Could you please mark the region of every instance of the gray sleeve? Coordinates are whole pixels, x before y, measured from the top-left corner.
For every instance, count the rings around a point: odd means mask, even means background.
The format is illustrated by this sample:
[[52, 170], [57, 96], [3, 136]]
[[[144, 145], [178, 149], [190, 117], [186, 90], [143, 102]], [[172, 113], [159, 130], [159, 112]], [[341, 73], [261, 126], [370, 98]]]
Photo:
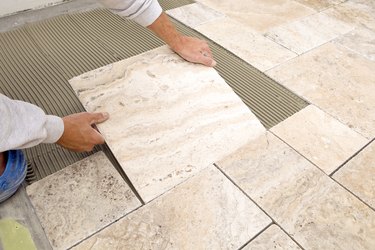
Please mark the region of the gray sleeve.
[[113, 12], [119, 15], [135, 21], [144, 27], [148, 26], [154, 22], [162, 13], [162, 9], [159, 4], [157, 0], [99, 0], [103, 6], [107, 8]]
[[0, 93], [0, 152], [2, 152], [13, 149], [20, 149], [34, 146], [41, 143], [55, 143], [61, 136], [64, 130], [64, 125], [62, 119], [59, 117], [45, 114], [43, 110], [32, 104], [20, 101], [12, 100]]

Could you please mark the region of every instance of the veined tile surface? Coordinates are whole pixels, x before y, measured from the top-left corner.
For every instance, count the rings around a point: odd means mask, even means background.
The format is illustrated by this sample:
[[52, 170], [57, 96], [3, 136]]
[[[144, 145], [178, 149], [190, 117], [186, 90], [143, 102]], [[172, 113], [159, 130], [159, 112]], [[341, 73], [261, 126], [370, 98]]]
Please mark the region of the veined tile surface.
[[210, 0], [196, 0], [240, 22], [242, 26], [246, 26], [262, 33], [273, 27], [310, 15], [316, 12], [314, 10], [294, 1], [284, 0], [263, 1], [255, 0], [249, 0], [245, 1], [239, 0], [224, 1]]
[[139, 201], [113, 166], [103, 152], [99, 152], [43, 179], [27, 187], [27, 192], [30, 198], [44, 230], [54, 249], [67, 249], [82, 240], [90, 236], [112, 222], [117, 220], [128, 213], [141, 205]]
[[80, 244], [75, 249], [237, 249], [272, 222], [265, 214], [216, 168], [211, 165], [200, 173], [126, 217], [117, 222]]
[[347, 1], [345, 0], [294, 0], [296, 1], [311, 8], [315, 9], [319, 11], [341, 3]]
[[366, 144], [368, 140], [359, 134], [322, 111], [313, 105], [310, 105], [285, 120], [272, 128], [271, 131], [316, 165], [326, 173], [330, 174]]
[[354, 29], [354, 26], [334, 18], [330, 17], [323, 13], [318, 13], [294, 22], [279, 26], [267, 32], [266, 36], [278, 43], [286, 47], [299, 54], [300, 54], [319, 46], [333, 39]]
[[168, 10], [165, 12], [188, 26], [193, 28], [204, 23], [220, 18], [224, 17], [225, 15], [204, 5], [200, 3], [192, 3], [194, 4], [185, 5], [174, 9]]
[[269, 76], [299, 95], [305, 98], [310, 102], [318, 106], [347, 125], [368, 138], [374, 138], [375, 134], [375, 80], [374, 76], [375, 68], [375, 62], [367, 59], [360, 55], [337, 44], [328, 43], [269, 71], [266, 72]]
[[214, 41], [227, 49], [258, 69], [264, 71], [282, 63], [292, 58], [297, 56], [295, 53], [268, 39], [252, 29], [245, 27], [240, 23], [230, 18], [223, 18], [196, 27], [196, 30], [205, 35]]
[[350, 32], [344, 36], [338, 38], [334, 41], [350, 49], [359, 53], [369, 59], [375, 61], [375, 29], [374, 31], [364, 28], [356, 28], [356, 29], [351, 32]]
[[84, 74], [69, 81], [88, 111], [106, 111], [110, 113], [110, 119], [104, 123], [98, 126], [115, 156], [143, 199], [149, 201], [190, 177], [207, 166], [232, 152], [265, 130], [259, 121], [218, 74], [214, 69], [200, 65], [189, 63], [180, 58], [166, 47], [162, 47], [146, 53]]
[[273, 224], [267, 229], [242, 249], [245, 250], [269, 250], [273, 249], [278, 250], [294, 250], [301, 249], [291, 238], [280, 229], [277, 225]]
[[335, 179], [355, 194], [365, 202], [375, 209], [375, 141], [374, 141], [364, 149], [356, 156], [345, 165], [337, 172], [333, 176], [334, 180]]
[[319, 170], [299, 154], [269, 132], [250, 142], [236, 152], [216, 164], [290, 235], [305, 249], [374, 249], [375, 245], [375, 212], [356, 198]]

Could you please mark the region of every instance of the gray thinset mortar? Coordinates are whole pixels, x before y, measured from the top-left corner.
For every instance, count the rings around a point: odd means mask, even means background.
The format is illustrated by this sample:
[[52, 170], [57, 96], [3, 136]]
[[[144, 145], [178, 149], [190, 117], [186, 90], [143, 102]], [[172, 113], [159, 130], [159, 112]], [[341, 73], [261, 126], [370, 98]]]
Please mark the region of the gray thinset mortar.
[[[69, 85], [68, 80], [75, 76], [102, 66], [136, 55], [163, 45], [162, 41], [156, 37], [149, 31], [132, 22], [115, 15], [104, 9], [97, 9], [87, 12], [64, 15], [40, 22], [24, 26], [18, 29], [0, 34], [0, 91], [10, 97], [31, 102], [41, 107], [48, 113], [62, 116], [78, 112], [84, 111], [83, 107]], [[218, 64], [215, 68], [226, 81], [259, 118], [265, 127], [270, 128], [306, 106], [306, 102], [283, 87], [244, 61], [213, 42], [208, 41]], [[28, 177], [29, 182], [36, 181], [65, 167], [89, 155], [89, 153], [73, 153], [54, 145], [43, 145], [25, 150], [31, 166]], [[160, 2], [164, 10], [178, 7], [193, 2], [190, 0], [169, 0]], [[173, 19], [179, 31], [187, 35], [204, 38], [202, 35]], [[106, 145], [98, 147], [93, 151], [104, 150], [121, 174], [126, 177]]]

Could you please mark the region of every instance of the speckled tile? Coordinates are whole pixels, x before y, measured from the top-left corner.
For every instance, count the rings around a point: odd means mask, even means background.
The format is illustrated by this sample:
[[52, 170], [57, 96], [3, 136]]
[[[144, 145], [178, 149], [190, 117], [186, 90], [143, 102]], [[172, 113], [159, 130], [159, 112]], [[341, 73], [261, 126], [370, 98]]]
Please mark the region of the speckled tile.
[[262, 71], [264, 71], [282, 63], [292, 58], [297, 56], [295, 53], [268, 39], [251, 29], [245, 27], [238, 22], [230, 18], [223, 18], [196, 27], [196, 30], [203, 34], [214, 41], [238, 56], [250, 64]]
[[239, 0], [226, 1], [208, 0], [196, 0], [240, 22], [242, 26], [249, 27], [259, 32], [263, 33], [269, 29], [288, 22], [316, 13], [316, 11], [312, 9], [294, 1], [284, 0], [263, 1], [255, 0], [249, 0], [245, 1]]
[[341, 3], [347, 1], [345, 0], [294, 0], [304, 5], [314, 9], [318, 11], [321, 11], [332, 6], [334, 6]]
[[79, 76], [70, 81], [79, 98], [88, 111], [107, 111], [110, 115], [109, 121], [97, 125], [115, 156], [141, 196], [147, 202], [167, 191], [217, 160], [232, 152], [265, 130], [259, 121], [213, 68], [190, 63], [182, 59], [165, 46], [141, 55], [118, 62]]
[[337, 44], [328, 43], [269, 71], [266, 74], [299, 95], [305, 98], [310, 102], [316, 105], [342, 122], [368, 138], [374, 138], [375, 134], [375, 80], [374, 76], [375, 68], [375, 62], [367, 59], [360, 55]]
[[359, 27], [347, 34], [336, 39], [335, 42], [336, 42], [352, 50], [357, 52], [367, 58], [373, 61], [375, 61], [375, 31], [360, 27]]
[[27, 192], [53, 249], [66, 249], [76, 244], [140, 206], [141, 204], [126, 183], [106, 157], [103, 152], [99, 152], [59, 171], [27, 187]]
[[374, 141], [365, 148], [356, 156], [352, 159], [346, 164], [337, 172], [333, 176], [334, 180], [335, 179], [352, 192], [373, 208], [375, 209], [375, 141]]
[[301, 249], [291, 238], [280, 229], [277, 225], [273, 224], [243, 248], [241, 249], [246, 250], [268, 250], [272, 249], [279, 250], [294, 250]]
[[307, 51], [317, 47], [336, 38], [341, 35], [349, 32], [354, 29], [354, 26], [334, 18], [332, 18], [323, 13], [319, 13], [297, 21], [280, 26], [270, 30], [267, 32], [266, 36], [274, 41], [299, 54], [305, 53]]
[[271, 220], [265, 214], [216, 168], [212, 165], [197, 175], [160, 197], [80, 244], [75, 249], [237, 249], [270, 224]]
[[271, 131], [312, 162], [326, 173], [330, 174], [340, 166], [348, 159], [368, 143], [367, 139], [322, 111], [313, 105], [310, 105], [285, 120], [272, 128]]
[[286, 144], [269, 132], [257, 139], [250, 142], [245, 146], [221, 161], [217, 162], [218, 166], [272, 218], [292, 237], [305, 249], [375, 249], [375, 212], [347, 191]]
[[190, 27], [195, 27], [198, 25], [224, 17], [225, 15], [204, 5], [200, 3], [192, 3], [194, 4], [185, 5], [174, 9], [168, 10], [167, 9], [166, 13], [171, 16]]

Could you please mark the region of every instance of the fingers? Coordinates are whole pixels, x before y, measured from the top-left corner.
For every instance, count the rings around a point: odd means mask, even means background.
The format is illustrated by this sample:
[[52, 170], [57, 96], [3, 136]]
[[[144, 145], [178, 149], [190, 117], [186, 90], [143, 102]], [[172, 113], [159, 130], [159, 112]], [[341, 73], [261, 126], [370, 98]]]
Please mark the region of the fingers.
[[213, 59], [214, 58], [206, 56], [202, 54], [197, 58], [197, 63], [201, 63], [202, 64], [209, 67], [213, 67], [217, 64], [216, 63]]
[[89, 115], [89, 117], [88, 117], [90, 125], [104, 122], [105, 121], [109, 118], [109, 114], [106, 112], [102, 112], [100, 113], [88, 113]]

